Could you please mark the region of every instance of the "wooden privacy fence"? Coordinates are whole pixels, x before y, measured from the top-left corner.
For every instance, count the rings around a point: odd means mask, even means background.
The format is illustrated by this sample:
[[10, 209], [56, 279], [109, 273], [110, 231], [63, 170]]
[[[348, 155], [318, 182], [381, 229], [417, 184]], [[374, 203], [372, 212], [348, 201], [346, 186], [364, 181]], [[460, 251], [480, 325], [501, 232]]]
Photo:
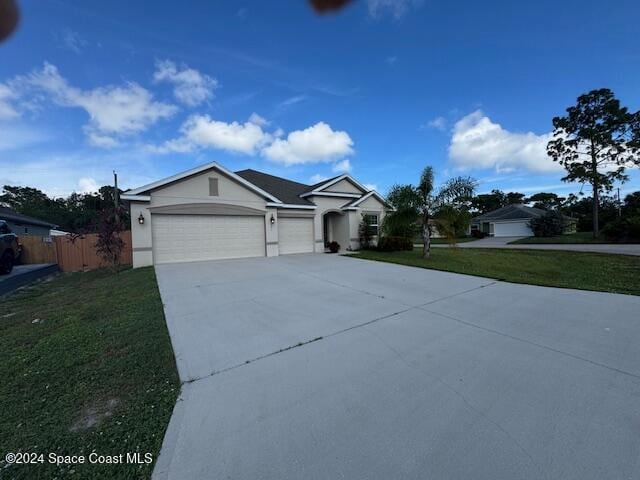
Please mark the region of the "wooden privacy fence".
[[[26, 236], [21, 236], [20, 241], [23, 246], [22, 263], [57, 263], [60, 270], [66, 272], [90, 270], [107, 266], [98, 254], [95, 247], [98, 238], [98, 234], [88, 234], [75, 237], [70, 235], [50, 237]], [[132, 263], [131, 231], [124, 231], [121, 235], [125, 245], [121, 257], [121, 265], [128, 265]]]
[[52, 237], [28, 236], [22, 236], [18, 238], [22, 245], [21, 262], [24, 264], [57, 263], [56, 245]]

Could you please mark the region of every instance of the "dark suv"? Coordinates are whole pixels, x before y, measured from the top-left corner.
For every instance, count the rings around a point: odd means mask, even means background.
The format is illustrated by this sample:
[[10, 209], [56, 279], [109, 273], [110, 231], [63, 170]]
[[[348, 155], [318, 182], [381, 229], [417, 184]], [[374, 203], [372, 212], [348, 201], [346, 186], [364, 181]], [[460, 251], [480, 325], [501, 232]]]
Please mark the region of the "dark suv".
[[11, 272], [14, 264], [17, 260], [20, 254], [20, 246], [18, 242], [18, 238], [11, 230], [4, 220], [0, 220], [0, 274], [7, 274]]

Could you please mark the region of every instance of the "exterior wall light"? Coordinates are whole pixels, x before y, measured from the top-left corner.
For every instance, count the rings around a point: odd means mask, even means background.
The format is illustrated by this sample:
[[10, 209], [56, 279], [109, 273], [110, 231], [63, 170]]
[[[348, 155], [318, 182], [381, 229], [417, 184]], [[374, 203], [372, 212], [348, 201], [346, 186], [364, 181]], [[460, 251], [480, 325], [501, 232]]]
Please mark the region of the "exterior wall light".
[[275, 218], [273, 214], [271, 214], [270, 220], [270, 224], [273, 225], [275, 224]]
[[138, 223], [141, 225], [143, 225], [145, 221], [144, 217], [142, 213], [141, 212], [138, 218]]

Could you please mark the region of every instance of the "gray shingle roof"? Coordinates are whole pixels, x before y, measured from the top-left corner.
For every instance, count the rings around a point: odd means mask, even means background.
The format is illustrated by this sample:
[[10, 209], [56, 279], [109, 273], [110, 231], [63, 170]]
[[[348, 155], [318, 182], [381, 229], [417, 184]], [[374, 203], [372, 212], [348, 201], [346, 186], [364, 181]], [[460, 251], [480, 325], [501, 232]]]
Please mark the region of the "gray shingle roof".
[[52, 228], [56, 227], [57, 225], [41, 220], [21, 214], [17, 213], [6, 207], [0, 206], [0, 220], [10, 221], [14, 223], [26, 224], [31, 225], [42, 226]]
[[513, 220], [537, 218], [545, 214], [547, 212], [541, 209], [530, 207], [520, 204], [512, 204], [473, 218], [471, 222], [488, 221]]
[[288, 204], [305, 205], [314, 205], [313, 203], [299, 196], [299, 195], [313, 189], [308, 185], [296, 182], [250, 169], [234, 172], [239, 176], [265, 191], [274, 196], [283, 202]]

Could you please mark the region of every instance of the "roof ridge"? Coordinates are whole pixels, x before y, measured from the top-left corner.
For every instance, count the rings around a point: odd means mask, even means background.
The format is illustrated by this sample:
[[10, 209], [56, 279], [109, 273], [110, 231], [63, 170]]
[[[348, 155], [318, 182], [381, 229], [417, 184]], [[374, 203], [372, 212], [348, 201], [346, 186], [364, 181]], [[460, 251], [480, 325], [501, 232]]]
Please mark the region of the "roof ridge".
[[274, 178], [291, 183], [294, 183], [305, 187], [309, 187], [310, 185], [292, 180], [279, 176], [271, 174], [258, 170], [247, 168], [248, 169], [239, 170], [235, 172], [234, 173], [238, 174], [242, 172], [252, 172], [267, 176]]

